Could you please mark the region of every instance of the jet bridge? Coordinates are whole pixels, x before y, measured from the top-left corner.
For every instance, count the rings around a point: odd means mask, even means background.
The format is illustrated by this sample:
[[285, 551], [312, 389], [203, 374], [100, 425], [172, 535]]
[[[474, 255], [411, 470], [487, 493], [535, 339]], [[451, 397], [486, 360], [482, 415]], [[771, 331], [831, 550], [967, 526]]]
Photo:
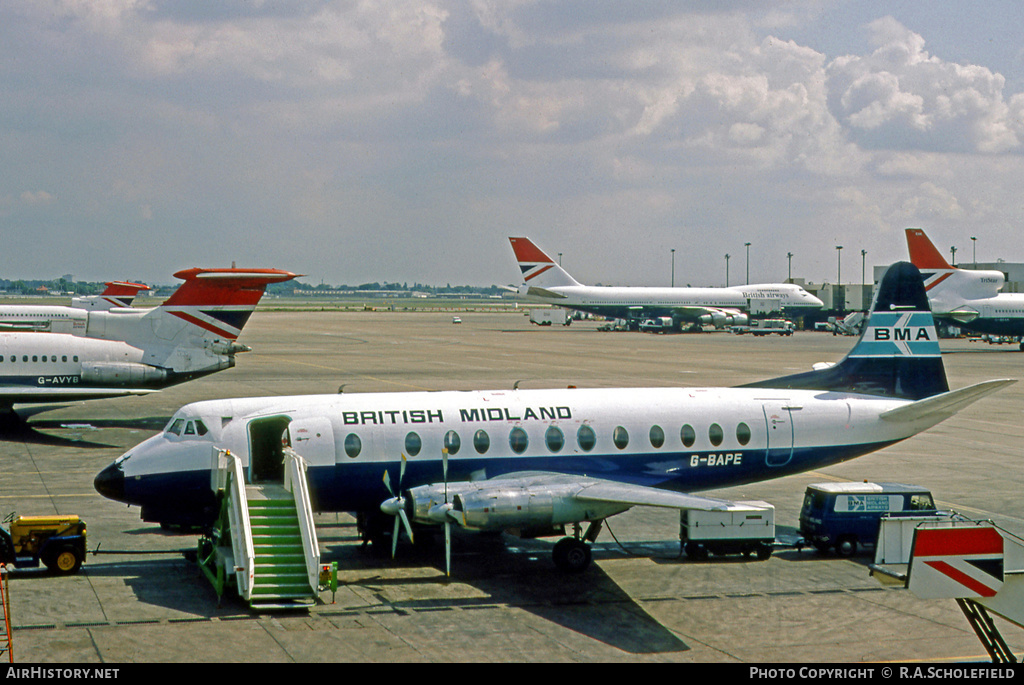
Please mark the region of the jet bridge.
[[319, 550], [305, 474], [306, 462], [290, 448], [284, 448], [284, 482], [255, 484], [247, 483], [240, 458], [227, 450], [214, 450], [210, 484], [221, 502], [221, 512], [211, 534], [200, 539], [198, 557], [200, 566], [217, 591], [219, 602], [228, 586], [234, 586], [240, 597], [254, 609], [306, 609], [316, 601], [319, 577]]
[[994, 614], [1024, 629], [1024, 539], [999, 527], [991, 521], [975, 521], [953, 514], [914, 522], [897, 518], [883, 518], [876, 553], [876, 563], [871, 565], [872, 575], [900, 581], [916, 595], [924, 599], [954, 598], [995, 664], [1017, 662], [990, 614]]

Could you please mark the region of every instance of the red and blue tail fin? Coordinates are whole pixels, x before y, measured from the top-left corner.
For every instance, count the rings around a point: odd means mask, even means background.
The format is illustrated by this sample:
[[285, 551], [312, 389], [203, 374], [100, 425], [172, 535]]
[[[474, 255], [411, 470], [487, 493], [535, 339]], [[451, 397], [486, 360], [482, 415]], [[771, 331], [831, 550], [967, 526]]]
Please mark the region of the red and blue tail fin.
[[98, 311], [127, 308], [131, 307], [138, 292], [151, 289], [147, 285], [122, 281], [106, 282], [106, 289], [99, 295], [72, 297], [72, 307], [76, 309], [82, 309]]
[[952, 318], [962, 324], [968, 324], [979, 315], [975, 305], [970, 305], [969, 300], [995, 298], [1004, 285], [1006, 276], [999, 270], [979, 270], [976, 263], [971, 269], [963, 269], [950, 265], [922, 230], [918, 228], [908, 228], [905, 232], [911, 261], [921, 272], [925, 288], [935, 312], [943, 317]]
[[909, 228], [905, 230], [910, 260], [919, 270], [950, 270], [954, 269], [926, 235], [922, 229], [914, 228]]
[[283, 282], [296, 278], [298, 274], [276, 269], [212, 269], [192, 268], [173, 274], [186, 281], [158, 309], [200, 328], [215, 336], [235, 341], [269, 284]]
[[524, 237], [509, 237], [510, 242], [521, 270], [524, 283], [530, 286], [542, 288], [548, 288], [564, 286], [579, 286], [578, 282], [528, 238]]
[[110, 303], [111, 307], [131, 307], [139, 291], [146, 290], [150, 290], [149, 286], [142, 284], [122, 281], [105, 282], [106, 288], [100, 295], [100, 297]]

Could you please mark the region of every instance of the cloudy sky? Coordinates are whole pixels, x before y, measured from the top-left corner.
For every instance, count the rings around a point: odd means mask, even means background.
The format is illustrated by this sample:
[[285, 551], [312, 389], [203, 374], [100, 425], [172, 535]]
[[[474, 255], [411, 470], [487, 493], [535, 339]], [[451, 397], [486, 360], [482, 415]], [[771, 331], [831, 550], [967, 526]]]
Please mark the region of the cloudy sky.
[[330, 284], [385, 281], [487, 285], [519, 282], [507, 235], [529, 235], [584, 283], [668, 285], [674, 248], [677, 284], [724, 285], [727, 252], [733, 285], [745, 278], [745, 242], [750, 242], [750, 281], [783, 280], [790, 251], [794, 276], [834, 281], [842, 258], [842, 280], [859, 282], [862, 249], [869, 267], [905, 258], [904, 227], [923, 227], [946, 254], [957, 245], [957, 261], [970, 261], [973, 235], [979, 261], [1024, 261], [1024, 11], [1018, 2], [682, 1], [387, 0], [332, 2], [288, 0], [4, 0], [0, 10], [0, 278], [52, 277], [70, 273], [85, 281], [125, 277], [166, 284], [175, 270], [195, 266], [278, 266]]

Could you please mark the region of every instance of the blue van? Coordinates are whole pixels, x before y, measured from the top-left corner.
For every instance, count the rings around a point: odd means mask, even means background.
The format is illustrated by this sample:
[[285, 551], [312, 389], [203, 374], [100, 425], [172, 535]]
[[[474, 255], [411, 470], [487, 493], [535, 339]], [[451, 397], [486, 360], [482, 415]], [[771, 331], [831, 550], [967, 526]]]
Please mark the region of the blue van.
[[876, 544], [881, 516], [918, 515], [937, 512], [930, 492], [924, 487], [897, 483], [837, 482], [812, 484], [807, 487], [800, 516], [800, 531], [805, 541], [823, 554], [833, 547], [840, 556], [848, 557], [856, 554], [859, 546]]

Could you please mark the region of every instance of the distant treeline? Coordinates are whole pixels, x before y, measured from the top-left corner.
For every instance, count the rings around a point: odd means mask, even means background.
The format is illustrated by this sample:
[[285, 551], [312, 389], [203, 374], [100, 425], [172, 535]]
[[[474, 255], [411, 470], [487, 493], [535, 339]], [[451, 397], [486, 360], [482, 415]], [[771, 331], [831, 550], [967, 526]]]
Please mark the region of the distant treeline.
[[435, 286], [418, 283], [410, 284], [406, 283], [374, 282], [357, 285], [329, 285], [325, 284], [311, 285], [299, 282], [285, 282], [269, 286], [266, 292], [281, 295], [288, 295], [296, 291], [330, 294], [352, 292], [383, 293], [392, 292], [398, 294], [422, 294], [435, 296], [454, 295], [462, 295], [499, 296], [507, 291], [498, 286], [489, 286], [485, 287], [447, 284], [443, 286]]
[[106, 287], [104, 283], [83, 282], [69, 281], [63, 278], [49, 280], [16, 280], [0, 279], [0, 291], [5, 291], [10, 294], [34, 295], [52, 293], [73, 293], [77, 295], [93, 295], [101, 293]]
[[[417, 283], [410, 285], [406, 283], [373, 282], [354, 286], [346, 285], [314, 285], [293, 281], [271, 284], [267, 288], [267, 293], [280, 296], [288, 296], [300, 291], [327, 294], [342, 292], [393, 292], [397, 294], [456, 295], [470, 294], [484, 296], [501, 295], [505, 290], [497, 286], [482, 287], [474, 286], [434, 286]], [[63, 278], [49, 280], [18, 280], [0, 279], [0, 291], [15, 295], [63, 294], [72, 293], [78, 295], [95, 295], [101, 293], [106, 287], [104, 282], [69, 281]], [[180, 283], [173, 284], [151, 285], [151, 295], [165, 295], [177, 288]]]

